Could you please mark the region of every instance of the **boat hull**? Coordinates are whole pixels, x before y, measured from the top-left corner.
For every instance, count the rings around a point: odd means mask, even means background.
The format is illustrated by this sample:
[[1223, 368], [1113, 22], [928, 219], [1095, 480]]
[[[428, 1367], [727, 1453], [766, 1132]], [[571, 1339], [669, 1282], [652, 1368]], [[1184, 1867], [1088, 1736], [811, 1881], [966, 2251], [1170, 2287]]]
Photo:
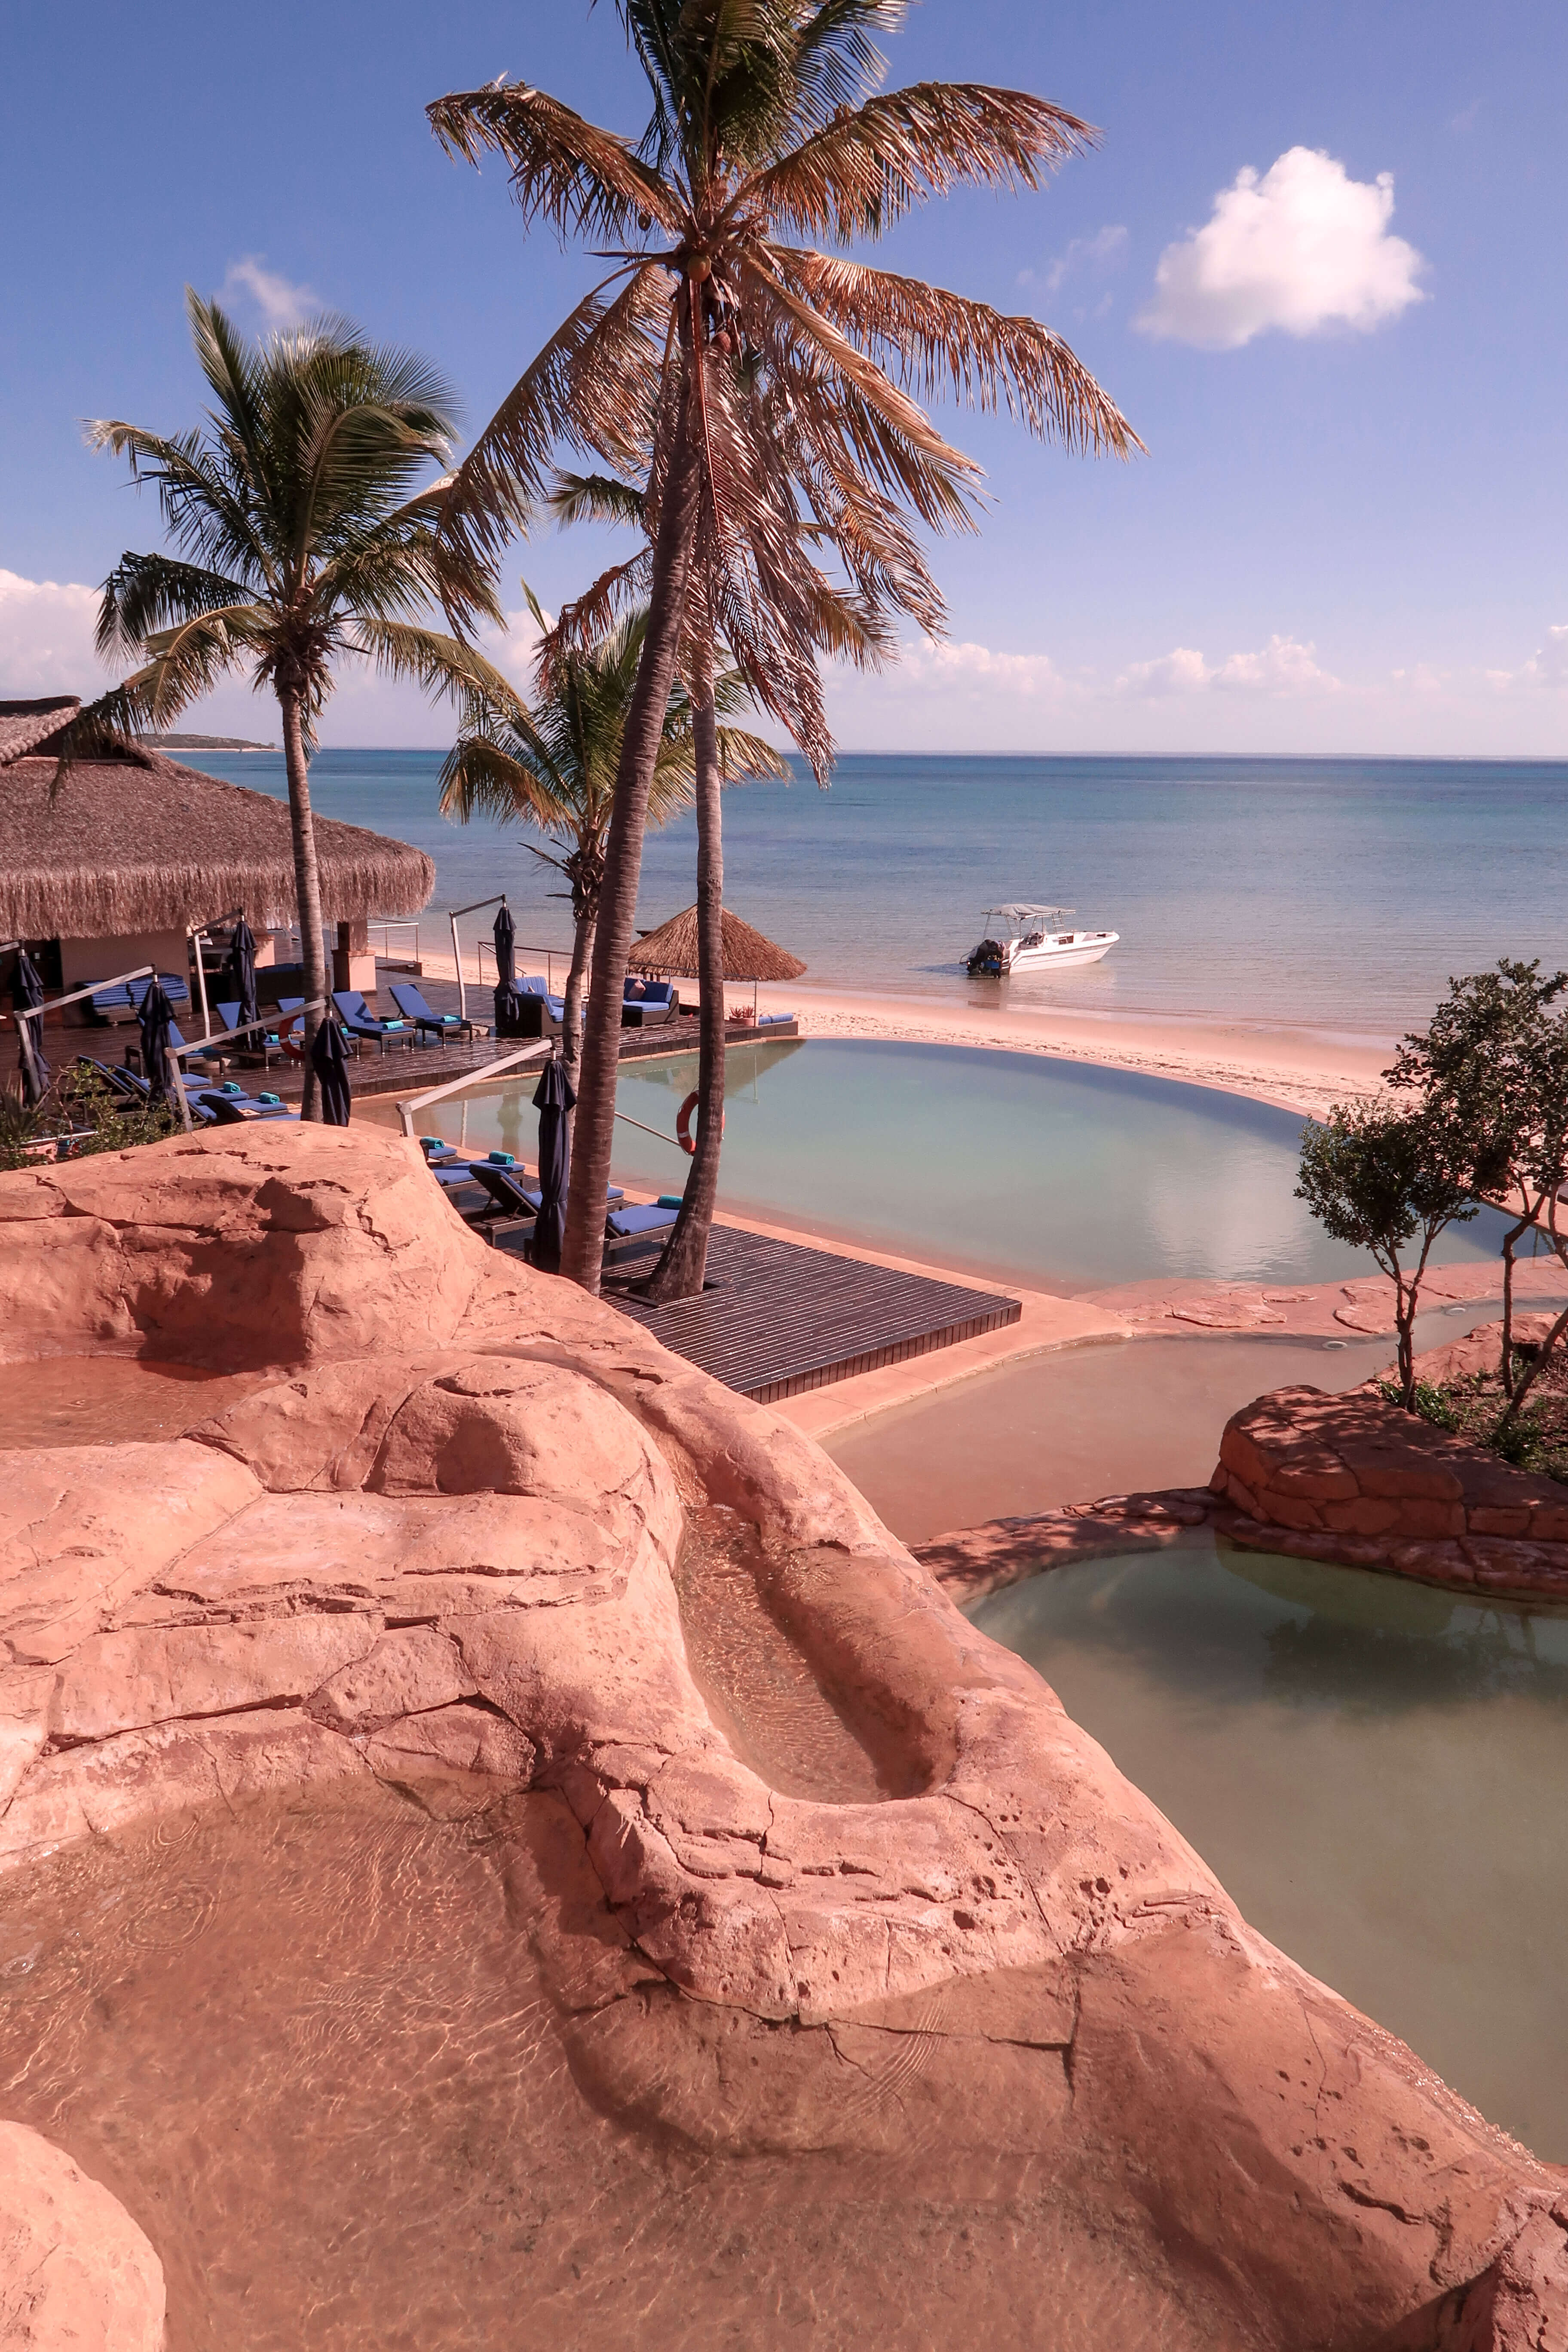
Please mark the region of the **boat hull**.
[[1015, 947], [1009, 954], [1006, 969], [1009, 973], [1024, 971], [1037, 971], [1088, 965], [1100, 961], [1118, 941], [1119, 934], [1110, 932], [1092, 935], [1081, 941], [1044, 943], [1038, 947]]

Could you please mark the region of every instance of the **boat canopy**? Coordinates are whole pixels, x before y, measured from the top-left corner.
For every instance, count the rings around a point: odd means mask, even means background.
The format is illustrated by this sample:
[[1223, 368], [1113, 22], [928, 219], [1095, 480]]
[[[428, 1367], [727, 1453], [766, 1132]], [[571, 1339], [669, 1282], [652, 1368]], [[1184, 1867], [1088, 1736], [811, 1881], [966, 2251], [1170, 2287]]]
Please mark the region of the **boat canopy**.
[[995, 918], [1019, 929], [1032, 923], [1047, 926], [1069, 919], [1076, 910], [1068, 908], [1012, 903], [985, 909], [985, 919], [988, 925]]

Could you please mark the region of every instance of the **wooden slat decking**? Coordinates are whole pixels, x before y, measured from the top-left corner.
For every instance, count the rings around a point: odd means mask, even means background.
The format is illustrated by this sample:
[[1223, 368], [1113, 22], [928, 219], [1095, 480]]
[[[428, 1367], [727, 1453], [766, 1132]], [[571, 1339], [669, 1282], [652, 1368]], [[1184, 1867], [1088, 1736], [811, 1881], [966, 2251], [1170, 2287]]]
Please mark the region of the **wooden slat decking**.
[[710, 1240], [707, 1287], [700, 1297], [659, 1307], [606, 1285], [605, 1297], [672, 1349], [739, 1392], [761, 1402], [775, 1402], [1018, 1322], [1023, 1311], [1019, 1300], [729, 1227], [715, 1226]]

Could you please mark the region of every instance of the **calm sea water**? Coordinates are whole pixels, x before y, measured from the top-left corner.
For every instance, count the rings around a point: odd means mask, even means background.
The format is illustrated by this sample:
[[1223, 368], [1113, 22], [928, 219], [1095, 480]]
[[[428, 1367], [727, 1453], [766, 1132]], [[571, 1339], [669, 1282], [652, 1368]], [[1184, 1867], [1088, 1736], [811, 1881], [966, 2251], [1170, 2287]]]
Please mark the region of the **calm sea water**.
[[[803, 957], [816, 984], [962, 999], [1002, 986], [1014, 1004], [1055, 1003], [1111, 1013], [1210, 1016], [1385, 1038], [1425, 1018], [1450, 975], [1482, 969], [1504, 954], [1568, 961], [1568, 761], [851, 756], [843, 759], [828, 793], [808, 782], [737, 788], [726, 795], [726, 896], [735, 910]], [[552, 876], [507, 829], [447, 824], [436, 810], [437, 752], [337, 751], [321, 753], [311, 774], [321, 813], [394, 834], [429, 851], [439, 873], [431, 915], [506, 887], [524, 940], [565, 944], [570, 924]], [[1120, 930], [1122, 942], [1103, 964], [1075, 973], [971, 984], [962, 970], [988, 904], [1011, 898], [1074, 905], [1085, 924]], [[638, 920], [651, 928], [694, 899], [694, 834], [689, 816], [648, 838]], [[284, 793], [280, 755], [205, 755], [196, 763], [253, 787]]]

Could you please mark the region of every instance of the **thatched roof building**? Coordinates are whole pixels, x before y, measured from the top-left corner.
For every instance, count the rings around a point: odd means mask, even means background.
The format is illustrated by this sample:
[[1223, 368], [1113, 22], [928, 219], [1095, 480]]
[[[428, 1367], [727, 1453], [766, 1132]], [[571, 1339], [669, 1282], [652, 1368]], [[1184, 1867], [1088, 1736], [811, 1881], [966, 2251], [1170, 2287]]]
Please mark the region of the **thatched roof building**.
[[[47, 702], [0, 702], [0, 937], [86, 940], [185, 930], [243, 908], [254, 926], [281, 926], [297, 919], [289, 814], [283, 800], [206, 775], [146, 748], [115, 739], [60, 770], [54, 740], [79, 707], [73, 698]], [[426, 904], [437, 878], [432, 860], [411, 845], [354, 825], [318, 816], [314, 826], [326, 919], [357, 924], [372, 914], [408, 915]]]
[[[802, 977], [806, 965], [725, 908], [721, 915], [725, 978], [731, 982], [785, 982]], [[697, 908], [692, 907], [637, 940], [628, 958], [628, 968], [635, 971], [658, 972], [678, 977], [699, 977]]]

